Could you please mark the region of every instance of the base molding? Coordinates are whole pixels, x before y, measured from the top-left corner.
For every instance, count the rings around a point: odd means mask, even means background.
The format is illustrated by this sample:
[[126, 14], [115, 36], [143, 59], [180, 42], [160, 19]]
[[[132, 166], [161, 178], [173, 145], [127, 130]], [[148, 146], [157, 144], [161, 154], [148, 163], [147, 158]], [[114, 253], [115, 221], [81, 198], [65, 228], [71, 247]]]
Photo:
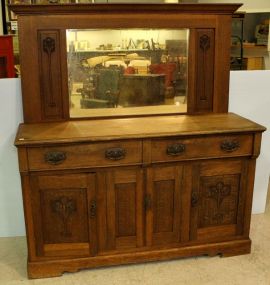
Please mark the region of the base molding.
[[84, 258], [79, 258], [44, 261], [28, 261], [28, 278], [41, 278], [61, 276], [64, 272], [76, 272], [82, 269], [93, 268], [116, 265], [138, 263], [143, 262], [165, 260], [204, 255], [213, 256], [220, 254], [223, 257], [228, 257], [238, 255], [246, 254], [250, 253], [251, 247], [251, 239], [245, 239], [243, 240], [229, 241], [216, 243], [212, 243], [200, 245], [187, 246], [183, 247], [136, 252], [111, 255], [90, 257]]

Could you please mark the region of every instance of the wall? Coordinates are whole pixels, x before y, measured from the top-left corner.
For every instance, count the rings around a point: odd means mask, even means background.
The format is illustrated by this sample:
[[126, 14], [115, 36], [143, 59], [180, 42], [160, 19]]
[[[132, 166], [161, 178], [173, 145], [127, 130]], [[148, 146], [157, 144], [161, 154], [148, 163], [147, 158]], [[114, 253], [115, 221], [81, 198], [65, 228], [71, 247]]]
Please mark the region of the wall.
[[270, 119], [269, 112], [270, 100], [269, 91], [270, 71], [231, 71], [230, 84], [230, 94], [229, 111], [239, 114], [267, 127], [268, 131], [264, 132], [262, 140], [261, 154], [257, 160], [254, 197], [253, 206], [253, 213], [260, 213], [264, 211], [266, 200], [270, 170], [270, 154], [269, 150], [270, 140]]
[[[25, 234], [20, 181], [17, 159], [16, 149], [13, 144], [18, 124], [22, 121], [22, 115], [20, 83], [20, 79], [0, 79], [0, 176], [0, 236], [16, 236]], [[270, 100], [269, 91], [270, 71], [238, 71], [231, 72], [230, 95], [230, 111], [249, 118], [265, 126], [269, 129], [263, 136], [261, 155], [257, 161], [257, 165], [253, 209], [253, 213], [262, 213], [265, 208], [266, 199], [270, 166], [270, 154], [269, 150], [270, 140], [270, 119], [269, 112]]]
[[23, 216], [22, 199], [20, 185], [20, 178], [18, 174], [17, 152], [15, 147], [13, 145], [18, 124], [22, 121], [22, 115], [20, 83], [20, 79], [0, 79], [0, 159], [0, 236], [9, 236], [24, 235], [24, 223]]

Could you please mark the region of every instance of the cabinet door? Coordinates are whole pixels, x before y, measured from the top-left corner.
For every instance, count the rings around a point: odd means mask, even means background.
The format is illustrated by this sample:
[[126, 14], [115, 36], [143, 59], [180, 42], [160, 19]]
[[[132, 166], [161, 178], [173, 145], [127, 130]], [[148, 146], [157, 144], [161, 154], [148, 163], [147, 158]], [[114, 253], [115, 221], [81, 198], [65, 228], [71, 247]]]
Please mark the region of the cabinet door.
[[147, 184], [145, 205], [146, 207], [146, 241], [148, 246], [175, 243], [180, 242], [180, 219], [181, 201], [180, 197], [181, 193], [183, 166], [167, 166], [165, 167], [155, 167], [147, 169]]
[[191, 240], [223, 240], [243, 233], [243, 223], [244, 199], [246, 184], [245, 178], [247, 174], [247, 161], [244, 159], [240, 159], [236, 160], [224, 160], [208, 162], [204, 162], [194, 166], [193, 171], [193, 188], [191, 200], [191, 212], [190, 235]]
[[31, 178], [32, 203], [34, 224], [38, 256], [85, 256], [94, 255], [96, 250], [96, 217], [95, 213], [96, 209], [96, 189], [95, 174], [71, 174], [67, 175], [33, 175]]
[[[114, 250], [119, 251], [132, 248], [141, 247], [143, 244], [143, 204], [142, 200], [143, 194], [143, 180], [142, 169], [119, 169], [107, 171], [102, 174], [99, 173], [99, 183], [98, 198], [100, 207], [98, 211], [99, 221], [99, 247], [99, 251]], [[106, 207], [102, 207], [103, 204]]]

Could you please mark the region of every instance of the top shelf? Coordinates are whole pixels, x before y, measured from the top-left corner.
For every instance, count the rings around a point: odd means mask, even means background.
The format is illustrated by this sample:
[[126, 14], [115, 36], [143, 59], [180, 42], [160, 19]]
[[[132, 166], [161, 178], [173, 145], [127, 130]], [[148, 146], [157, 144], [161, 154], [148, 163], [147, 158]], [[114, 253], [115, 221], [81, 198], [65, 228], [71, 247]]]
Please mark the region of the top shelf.
[[145, 117], [108, 120], [105, 119], [88, 121], [86, 120], [79, 121], [59, 122], [36, 124], [21, 124], [16, 138], [15, 145], [19, 146], [26, 145], [33, 145], [63, 143], [71, 143], [76, 137], [76, 142], [93, 142], [97, 141], [142, 138], [149, 138], [175, 136], [210, 135], [217, 134], [259, 132], [265, 131], [264, 127], [251, 121], [232, 113], [227, 114], [214, 114], [191, 116], [184, 115], [176, 116], [163, 116]]
[[190, 14], [207, 14], [224, 15], [233, 14], [242, 4], [192, 4], [183, 3], [175, 4], [125, 4], [113, 3], [109, 4], [105, 3], [93, 4], [79, 3], [81, 4], [73, 3], [68, 4], [30, 4], [10, 4], [9, 6], [12, 11], [19, 15], [38, 14], [86, 14], [98, 12], [109, 13], [118, 12], [116, 13], [123, 12], [142, 13], [153, 12], [157, 11], [158, 12], [170, 13], [171, 12], [178, 12]]

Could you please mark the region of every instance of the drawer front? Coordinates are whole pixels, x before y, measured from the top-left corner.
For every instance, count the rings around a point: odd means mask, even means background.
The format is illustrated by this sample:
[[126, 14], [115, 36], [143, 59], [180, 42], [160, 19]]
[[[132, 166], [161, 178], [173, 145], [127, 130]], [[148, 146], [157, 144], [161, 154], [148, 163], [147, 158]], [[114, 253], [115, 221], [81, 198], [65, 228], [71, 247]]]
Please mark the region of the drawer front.
[[206, 158], [223, 157], [247, 156], [252, 154], [253, 146], [253, 135], [223, 135], [221, 136], [213, 136], [196, 138], [178, 139], [158, 139], [152, 141], [151, 152], [152, 162], [172, 161], [176, 161], [188, 159]]
[[124, 165], [137, 164], [142, 162], [142, 145], [141, 141], [129, 141], [123, 142], [98, 143], [88, 144], [79, 144], [66, 146], [34, 147], [28, 148], [28, 155], [29, 169], [32, 170], [68, 169], [75, 168], [100, 167], [105, 166]]

